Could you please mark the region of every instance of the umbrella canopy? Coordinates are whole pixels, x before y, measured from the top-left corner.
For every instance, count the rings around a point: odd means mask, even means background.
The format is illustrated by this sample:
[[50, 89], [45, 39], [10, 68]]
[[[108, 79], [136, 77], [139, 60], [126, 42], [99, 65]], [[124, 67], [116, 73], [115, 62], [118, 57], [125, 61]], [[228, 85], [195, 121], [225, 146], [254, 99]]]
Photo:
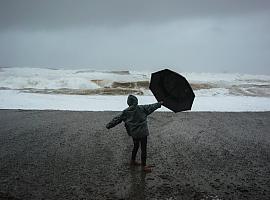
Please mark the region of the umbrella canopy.
[[165, 69], [154, 73], [152, 73], [151, 78], [150, 85], [149, 87], [152, 92], [158, 101], [164, 101], [163, 105], [169, 109], [175, 112], [178, 112], [187, 110], [191, 110], [191, 109], [195, 95], [190, 85], [186, 79], [184, 77], [177, 73], [168, 69]]

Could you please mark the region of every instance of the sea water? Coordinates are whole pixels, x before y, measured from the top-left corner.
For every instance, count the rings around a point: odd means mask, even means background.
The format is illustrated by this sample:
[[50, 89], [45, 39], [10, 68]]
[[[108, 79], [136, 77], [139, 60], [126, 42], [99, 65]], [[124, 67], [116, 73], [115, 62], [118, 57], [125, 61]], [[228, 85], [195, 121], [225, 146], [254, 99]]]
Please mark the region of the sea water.
[[[149, 89], [149, 84], [151, 76], [151, 71], [101, 71], [85, 69], [59, 69], [37, 68], [0, 68], [0, 109], [36, 109], [41, 110], [45, 109], [64, 110], [86, 110], [94, 111], [113, 110], [117, 111], [126, 108], [126, 95], [133, 94], [137, 95], [141, 104], [148, 104], [156, 101], [153, 95]], [[196, 73], [178, 72], [188, 80], [192, 87], [196, 96], [192, 107], [192, 111], [270, 111], [270, 76], [264, 75], [235, 74], [221, 73]], [[163, 107], [159, 111], [169, 111], [167, 108]]]

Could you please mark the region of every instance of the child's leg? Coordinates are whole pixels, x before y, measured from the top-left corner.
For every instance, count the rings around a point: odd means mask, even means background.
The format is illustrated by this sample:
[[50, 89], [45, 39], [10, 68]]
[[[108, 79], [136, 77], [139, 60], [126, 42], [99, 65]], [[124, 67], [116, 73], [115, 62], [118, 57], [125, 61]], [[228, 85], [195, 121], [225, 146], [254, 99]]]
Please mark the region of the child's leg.
[[139, 140], [138, 139], [134, 139], [133, 137], [134, 148], [133, 146], [132, 155], [132, 159], [130, 160], [135, 161], [136, 159], [136, 155], [139, 148]]
[[142, 166], [146, 166], [147, 149], [147, 136], [141, 139], [141, 158]]

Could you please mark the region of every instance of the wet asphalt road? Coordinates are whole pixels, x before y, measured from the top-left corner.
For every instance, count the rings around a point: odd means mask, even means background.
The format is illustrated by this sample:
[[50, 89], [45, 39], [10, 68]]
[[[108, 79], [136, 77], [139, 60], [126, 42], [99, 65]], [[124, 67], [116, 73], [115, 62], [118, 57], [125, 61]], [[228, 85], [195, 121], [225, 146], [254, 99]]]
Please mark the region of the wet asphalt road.
[[157, 112], [148, 117], [150, 133], [148, 140], [148, 164], [154, 164], [153, 172], [148, 174], [142, 173], [139, 167], [130, 167], [128, 163], [131, 155], [132, 141], [125, 131], [123, 124], [107, 131], [105, 124], [119, 112], [89, 112], [45, 111], [0, 110], [0, 199], [171, 199], [270, 199], [270, 112], [252, 113], [231, 113], [201, 112], [173, 113]]

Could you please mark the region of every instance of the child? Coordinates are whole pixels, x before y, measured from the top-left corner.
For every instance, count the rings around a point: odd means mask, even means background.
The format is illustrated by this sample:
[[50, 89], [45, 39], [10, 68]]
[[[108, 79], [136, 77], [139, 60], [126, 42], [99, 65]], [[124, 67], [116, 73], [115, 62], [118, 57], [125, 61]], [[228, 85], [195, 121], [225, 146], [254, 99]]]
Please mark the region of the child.
[[131, 160], [131, 165], [139, 165], [141, 164], [135, 161], [137, 152], [140, 145], [141, 145], [141, 162], [142, 170], [146, 172], [150, 172], [153, 170], [148, 166], [146, 165], [147, 145], [147, 137], [149, 133], [147, 122], [147, 116], [154, 112], [156, 109], [160, 108], [163, 102], [160, 102], [148, 105], [138, 105], [138, 99], [133, 95], [129, 95], [127, 101], [127, 105], [128, 103], [129, 107], [121, 112], [122, 113], [115, 117], [106, 125], [107, 130], [108, 129], [112, 128], [115, 126], [123, 121], [124, 121], [127, 133], [133, 138], [134, 147], [133, 148]]

